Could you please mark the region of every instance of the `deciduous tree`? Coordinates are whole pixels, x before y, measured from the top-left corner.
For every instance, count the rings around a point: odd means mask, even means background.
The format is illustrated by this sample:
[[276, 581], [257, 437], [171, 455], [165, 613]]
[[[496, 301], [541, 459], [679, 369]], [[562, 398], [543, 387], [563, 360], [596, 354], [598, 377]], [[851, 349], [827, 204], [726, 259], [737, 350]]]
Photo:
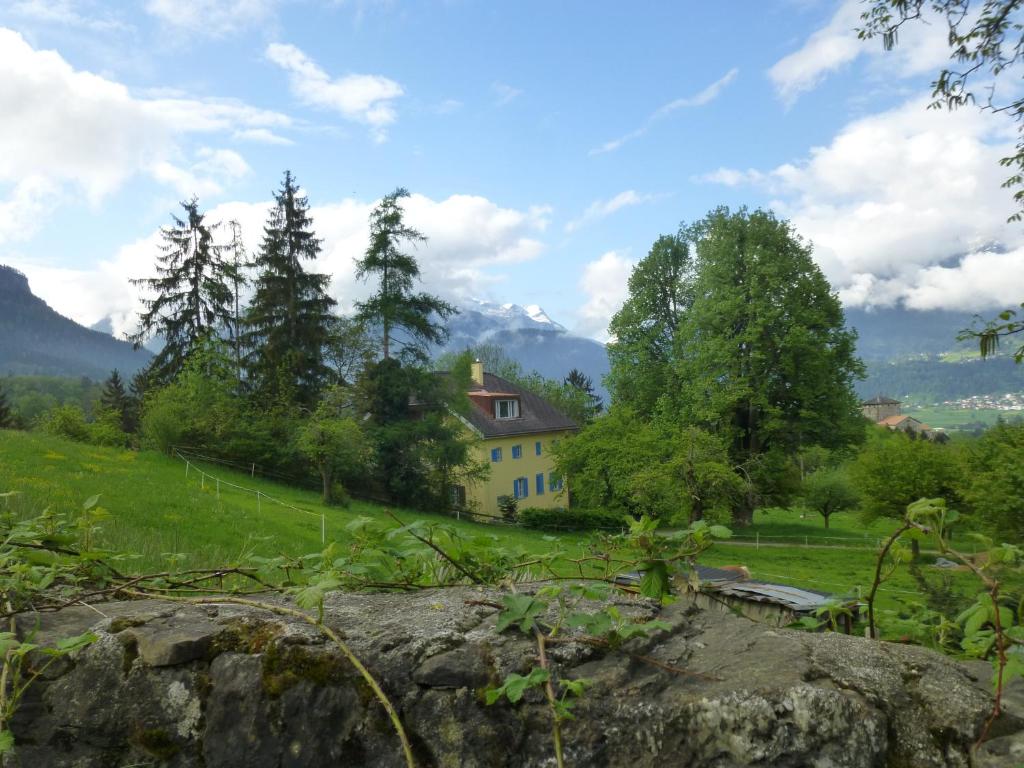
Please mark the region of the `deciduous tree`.
[[646, 257], [638, 263], [629, 279], [629, 297], [610, 322], [609, 331], [614, 340], [607, 346], [611, 369], [606, 380], [614, 401], [626, 404], [645, 417], [652, 416], [659, 398], [670, 388], [676, 331], [681, 320], [693, 301], [693, 290], [690, 232], [682, 228], [676, 236], [659, 236]]
[[[855, 333], [847, 329], [840, 301], [811, 257], [811, 248], [771, 212], [718, 209], [688, 229], [687, 239], [696, 246], [691, 292], [694, 300], [676, 328], [672, 364], [673, 386], [664, 393], [661, 407], [684, 423], [703, 426], [726, 440], [732, 461], [753, 478], [761, 500], [784, 501], [785, 489], [775, 483], [782, 477], [775, 466], [782, 457], [794, 457], [801, 449], [814, 444], [837, 450], [863, 439], [863, 422], [852, 386], [854, 379], [863, 376], [863, 365], [855, 356]], [[735, 523], [750, 523], [756, 494], [735, 509]], [[760, 471], [770, 464], [771, 472]]]

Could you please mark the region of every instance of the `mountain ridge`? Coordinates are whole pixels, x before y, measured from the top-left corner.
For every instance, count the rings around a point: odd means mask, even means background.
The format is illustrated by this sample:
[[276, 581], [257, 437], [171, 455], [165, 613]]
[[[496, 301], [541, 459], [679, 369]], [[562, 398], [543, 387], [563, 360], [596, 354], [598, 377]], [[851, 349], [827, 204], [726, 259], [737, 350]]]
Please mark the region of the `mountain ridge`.
[[130, 343], [118, 340], [107, 334], [89, 329], [62, 315], [33, 293], [26, 275], [12, 267], [0, 264], [0, 374], [26, 375], [82, 376], [99, 381], [105, 379], [114, 368], [118, 369], [124, 377], [129, 377], [146, 364], [152, 355], [144, 350], [134, 350]]

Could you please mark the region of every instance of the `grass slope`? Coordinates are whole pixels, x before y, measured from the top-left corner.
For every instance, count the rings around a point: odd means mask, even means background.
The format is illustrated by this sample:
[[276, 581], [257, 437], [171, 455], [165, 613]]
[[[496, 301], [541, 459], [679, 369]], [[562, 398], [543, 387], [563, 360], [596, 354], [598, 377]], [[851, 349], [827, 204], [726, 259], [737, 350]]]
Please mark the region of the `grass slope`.
[[[172, 553], [182, 553], [181, 567], [213, 567], [237, 560], [242, 551], [253, 547], [257, 553], [300, 555], [321, 550], [321, 517], [323, 513], [328, 541], [345, 538], [343, 527], [360, 515], [384, 517], [384, 507], [354, 500], [348, 508], [323, 507], [316, 492], [284, 486], [219, 467], [203, 467], [209, 474], [278, 499], [307, 512], [288, 509], [262, 498], [258, 505], [256, 495], [222, 486], [218, 497], [214, 482], [201, 483], [199, 474], [193, 470], [187, 478], [184, 462], [151, 451], [135, 452], [84, 445], [40, 434], [0, 430], [0, 492], [19, 491], [11, 504], [31, 515], [46, 507], [64, 511], [78, 509], [86, 498], [100, 493], [102, 506], [112, 513], [99, 538], [103, 547], [140, 555], [135, 567], [139, 571], [163, 568]], [[550, 541], [533, 531], [436, 518], [455, 527], [466, 536], [490, 535], [506, 546], [537, 552], [550, 548]], [[433, 516], [395, 508], [394, 513], [405, 522]], [[569, 535], [562, 538], [571, 545], [583, 537]]]
[[[204, 470], [231, 483], [255, 489], [310, 513], [278, 507], [264, 499], [258, 508], [255, 495], [222, 487], [219, 499], [212, 483], [203, 488], [195, 470], [187, 478], [184, 462], [153, 452], [133, 452], [88, 446], [34, 433], [0, 431], [0, 492], [12, 490], [20, 492], [8, 505], [30, 515], [48, 506], [58, 510], [76, 510], [91, 494], [101, 494], [101, 504], [113, 514], [100, 536], [103, 547], [140, 555], [133, 568], [138, 572], [158, 570], [166, 566], [171, 553], [183, 553], [178, 567], [213, 567], [237, 560], [241, 552], [249, 547], [261, 554], [303, 554], [320, 550], [320, 514], [324, 514], [328, 540], [345, 538], [344, 526], [359, 515], [379, 517], [385, 514], [382, 506], [355, 501], [347, 508], [323, 507], [316, 492], [292, 488], [211, 465]], [[802, 519], [796, 510], [758, 510], [753, 527], [737, 531], [735, 541], [718, 543], [700, 558], [706, 565], [745, 564], [756, 578], [853, 597], [869, 589], [874, 569], [874, 543], [897, 527], [894, 520], [880, 520], [865, 528], [854, 514], [836, 514], [827, 532], [816, 514]], [[469, 537], [486, 536], [505, 546], [537, 553], [550, 549], [553, 540], [540, 532], [436, 517]], [[925, 600], [916, 581], [905, 568], [898, 571], [882, 588], [879, 608], [900, 611]], [[949, 613], [970, 601], [978, 589], [968, 574], [942, 572], [925, 565], [921, 570], [932, 585], [949, 585], [954, 595]], [[558, 538], [571, 549], [583, 549], [585, 535], [567, 534]], [[421, 512], [394, 510], [403, 522], [433, 517]], [[805, 538], [813, 544], [827, 534], [830, 546], [799, 546]], [[782, 545], [754, 547], [755, 533], [760, 533], [762, 544], [773, 542]], [[845, 548], [858, 543], [865, 548]]]

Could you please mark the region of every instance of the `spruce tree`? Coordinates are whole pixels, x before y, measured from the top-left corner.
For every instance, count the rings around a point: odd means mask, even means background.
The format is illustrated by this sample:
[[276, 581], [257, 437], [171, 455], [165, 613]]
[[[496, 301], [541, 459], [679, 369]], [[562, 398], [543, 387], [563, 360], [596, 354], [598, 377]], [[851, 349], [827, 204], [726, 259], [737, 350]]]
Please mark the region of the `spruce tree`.
[[128, 432], [128, 409], [129, 405], [128, 398], [124, 384], [118, 370], [114, 369], [104, 383], [100, 399], [101, 409], [112, 411], [117, 414], [122, 430]]
[[321, 241], [315, 237], [306, 196], [301, 195], [294, 177], [287, 170], [264, 229], [264, 237], [254, 263], [259, 271], [255, 281], [255, 291], [246, 315], [242, 346], [248, 351], [246, 363], [250, 384], [262, 395], [312, 405], [330, 372], [324, 361], [324, 349], [329, 340], [332, 317], [331, 311], [336, 302], [326, 293], [331, 276], [305, 271], [302, 260], [315, 260], [321, 249]]
[[[420, 271], [415, 257], [401, 250], [402, 242], [414, 244], [427, 240], [422, 234], [404, 223], [400, 200], [410, 195], [404, 188], [398, 188], [383, 199], [370, 215], [370, 243], [363, 259], [357, 261], [357, 279], [366, 280], [372, 275], [380, 278], [377, 292], [366, 301], [356, 304], [358, 320], [380, 327], [383, 359], [391, 359], [392, 343], [401, 346], [405, 357], [423, 363], [428, 357], [428, 345], [441, 343], [448, 337], [443, 321], [457, 312], [453, 306], [429, 293], [413, 293], [414, 282], [419, 279]], [[403, 331], [401, 336], [393, 336], [396, 330]]]
[[564, 380], [564, 385], [579, 394], [582, 400], [582, 410], [585, 417], [584, 421], [589, 424], [603, 409], [603, 400], [594, 390], [592, 379], [577, 368], [573, 368]]
[[194, 196], [190, 201], [180, 203], [186, 214], [183, 219], [171, 214], [175, 224], [162, 230], [163, 243], [156, 267], [157, 277], [132, 280], [133, 284], [144, 287], [151, 295], [141, 300], [145, 310], [139, 317], [139, 330], [131, 338], [137, 348], [154, 335], [162, 337], [164, 345], [150, 365], [152, 377], [159, 382], [168, 382], [176, 376], [195, 347], [206, 337], [217, 332], [230, 323], [232, 294], [229, 285], [234, 269], [223, 257], [224, 246], [214, 244], [213, 233], [218, 225], [207, 225]]

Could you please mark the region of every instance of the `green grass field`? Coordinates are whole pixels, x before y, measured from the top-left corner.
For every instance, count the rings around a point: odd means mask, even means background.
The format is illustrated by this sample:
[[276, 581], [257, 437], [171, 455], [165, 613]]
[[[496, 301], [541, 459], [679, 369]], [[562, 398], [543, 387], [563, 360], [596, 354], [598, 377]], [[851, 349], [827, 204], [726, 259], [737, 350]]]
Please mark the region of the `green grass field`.
[[[139, 555], [130, 570], [145, 572], [165, 568], [172, 552], [184, 554], [177, 567], [213, 567], [236, 561], [244, 549], [253, 548], [257, 553], [298, 555], [321, 550], [321, 517], [323, 513], [328, 540], [345, 538], [344, 526], [359, 515], [384, 517], [384, 507], [354, 500], [348, 508], [322, 507], [317, 493], [273, 483], [213, 465], [202, 467], [214, 477], [253, 489], [306, 511], [289, 510], [262, 498], [258, 506], [255, 495], [221, 486], [219, 499], [214, 481], [202, 482], [194, 468], [187, 475], [184, 461], [152, 452], [134, 452], [93, 447], [34, 433], [0, 431], [0, 491], [18, 491], [6, 505], [25, 514], [36, 514], [47, 506], [60, 511], [77, 510], [88, 496], [100, 493], [102, 506], [113, 515], [99, 535], [103, 547]], [[706, 565], [745, 564], [756, 578], [851, 596], [863, 594], [870, 586], [874, 565], [874, 545], [895, 528], [895, 520], [879, 520], [865, 527], [854, 513], [836, 514], [827, 532], [820, 516], [779, 509], [759, 510], [752, 527], [736, 531], [735, 541], [718, 543], [700, 558]], [[455, 526], [466, 536], [487, 536], [508, 547], [539, 553], [552, 548], [552, 537], [538, 531], [462, 521], [406, 510], [393, 510], [401, 520], [432, 519]], [[899, 610], [923, 599], [914, 578], [903, 568], [882, 589], [879, 609]], [[977, 591], [968, 574], [947, 574], [926, 566], [921, 570], [934, 585], [947, 581], [965, 602]], [[567, 533], [557, 538], [571, 550], [582, 550], [587, 535]], [[759, 533], [761, 545], [775, 543], [783, 546], [754, 546]]]
[[996, 423], [999, 418], [1007, 419], [1020, 414], [996, 409], [964, 409], [936, 406], [934, 407], [904, 408], [905, 413], [933, 427], [954, 431], [961, 429], [966, 425], [980, 423], [990, 426]]
[[[354, 500], [347, 508], [322, 506], [317, 492], [276, 484], [219, 466], [199, 466], [213, 477], [265, 493], [258, 503], [255, 494], [232, 489], [223, 483], [218, 494], [215, 481], [203, 480], [194, 468], [187, 475], [184, 461], [148, 451], [136, 452], [90, 446], [35, 433], [0, 431], [0, 492], [17, 491], [18, 495], [9, 503], [29, 514], [47, 507], [63, 511], [78, 509], [86, 498], [100, 493], [102, 506], [113, 515], [100, 534], [100, 544], [106, 548], [140, 555], [134, 567], [140, 571], [163, 568], [172, 552], [184, 554], [179, 564], [190, 568], [213, 567], [237, 560], [242, 551], [253, 546], [257, 553], [300, 555], [321, 550], [321, 518], [323, 514], [327, 540], [344, 539], [344, 526], [360, 515], [384, 517], [384, 507]], [[539, 553], [552, 545], [535, 531], [461, 521], [438, 516], [436, 520], [455, 526], [464, 536], [493, 536], [504, 545]], [[433, 516], [395, 508], [394, 513], [405, 522]], [[573, 534], [560, 537], [571, 546], [584, 537]], [[272, 502], [268, 496], [305, 511], [288, 509]]]

